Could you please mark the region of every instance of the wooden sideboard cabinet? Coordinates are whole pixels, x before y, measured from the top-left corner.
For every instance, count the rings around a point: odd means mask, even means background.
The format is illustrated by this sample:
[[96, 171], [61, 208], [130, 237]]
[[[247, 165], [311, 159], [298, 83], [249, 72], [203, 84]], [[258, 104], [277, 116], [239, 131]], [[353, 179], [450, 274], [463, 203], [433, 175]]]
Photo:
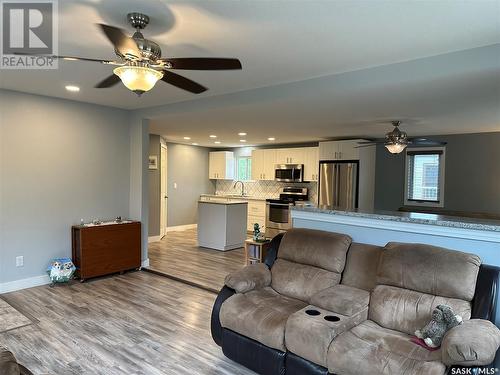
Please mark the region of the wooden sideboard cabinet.
[[141, 222], [126, 222], [117, 224], [113, 223], [94, 226], [87, 226], [81, 225], [72, 227], [72, 253], [73, 261], [77, 269], [76, 273], [82, 281], [89, 278], [120, 272], [133, 269], [137, 269], [141, 267]]

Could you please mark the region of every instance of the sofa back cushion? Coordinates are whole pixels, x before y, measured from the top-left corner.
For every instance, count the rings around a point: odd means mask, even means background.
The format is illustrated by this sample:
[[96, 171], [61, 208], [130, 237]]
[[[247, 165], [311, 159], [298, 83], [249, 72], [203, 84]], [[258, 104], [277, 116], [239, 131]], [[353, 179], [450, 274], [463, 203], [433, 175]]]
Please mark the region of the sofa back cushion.
[[278, 258], [301, 264], [308, 265], [320, 268], [341, 274], [344, 269], [346, 258], [346, 254], [352, 241], [349, 236], [332, 232], [299, 228], [295, 228], [288, 231], [283, 237], [280, 244], [278, 254]]
[[471, 301], [474, 296], [477, 277], [481, 261], [479, 257], [475, 255], [458, 251], [449, 250], [439, 247], [423, 244], [402, 243], [390, 242], [385, 247], [381, 254], [377, 275], [377, 284], [389, 285], [433, 295]]
[[283, 295], [309, 302], [312, 296], [321, 290], [338, 284], [341, 278], [341, 274], [344, 269], [347, 252], [351, 243], [351, 238], [346, 235], [323, 231], [306, 229], [291, 229], [282, 237], [278, 253], [278, 258], [271, 269], [272, 277], [272, 288]]
[[415, 330], [423, 328], [431, 319], [432, 312], [438, 305], [442, 304], [449, 305], [453, 310], [455, 314], [460, 315], [465, 321], [471, 318], [471, 303], [460, 299], [438, 296], [392, 286], [377, 285], [371, 295], [369, 309], [369, 319], [376, 322], [383, 327], [413, 335]]
[[372, 245], [353, 242], [351, 245], [347, 254], [346, 264], [342, 276], [341, 284], [368, 291], [372, 291], [376, 287], [377, 272], [377, 268], [383, 247]]
[[340, 274], [322, 269], [322, 268], [291, 262], [283, 259], [277, 259], [272, 268], [272, 288], [282, 295], [298, 299], [309, 303], [312, 297], [317, 293], [325, 289], [338, 284], [341, 278]]

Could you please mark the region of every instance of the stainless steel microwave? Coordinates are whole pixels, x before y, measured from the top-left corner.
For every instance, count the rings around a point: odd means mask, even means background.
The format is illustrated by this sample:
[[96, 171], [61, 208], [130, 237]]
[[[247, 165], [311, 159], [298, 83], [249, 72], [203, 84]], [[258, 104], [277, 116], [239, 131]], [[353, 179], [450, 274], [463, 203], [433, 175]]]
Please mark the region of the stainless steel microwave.
[[303, 182], [303, 164], [276, 164], [275, 167], [275, 180], [283, 182]]

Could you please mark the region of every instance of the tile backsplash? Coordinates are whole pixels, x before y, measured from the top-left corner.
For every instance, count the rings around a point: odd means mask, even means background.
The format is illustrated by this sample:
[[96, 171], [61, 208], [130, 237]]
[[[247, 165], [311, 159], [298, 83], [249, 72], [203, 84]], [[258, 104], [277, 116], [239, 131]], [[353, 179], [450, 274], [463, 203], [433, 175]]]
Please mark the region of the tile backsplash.
[[[252, 197], [268, 199], [269, 198], [279, 198], [280, 190], [285, 186], [304, 187], [308, 188], [309, 200], [316, 202], [318, 193], [317, 182], [301, 183], [288, 183], [272, 181], [244, 181], [245, 193]], [[236, 188], [233, 188], [234, 184], [234, 181], [226, 180], [216, 180], [216, 195], [233, 194], [239, 194], [241, 191], [241, 187], [239, 183]]]

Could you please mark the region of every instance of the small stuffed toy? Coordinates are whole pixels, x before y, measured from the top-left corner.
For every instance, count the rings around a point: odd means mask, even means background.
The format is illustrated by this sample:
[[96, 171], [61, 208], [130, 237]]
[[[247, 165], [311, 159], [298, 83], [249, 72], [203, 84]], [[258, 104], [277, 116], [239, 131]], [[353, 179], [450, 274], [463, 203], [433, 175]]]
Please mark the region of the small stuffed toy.
[[433, 312], [431, 321], [421, 330], [415, 331], [415, 335], [419, 338], [423, 340], [428, 347], [433, 348], [439, 347], [447, 331], [456, 326], [462, 323], [462, 317], [458, 315], [454, 315], [452, 308], [446, 305], [438, 305]]

